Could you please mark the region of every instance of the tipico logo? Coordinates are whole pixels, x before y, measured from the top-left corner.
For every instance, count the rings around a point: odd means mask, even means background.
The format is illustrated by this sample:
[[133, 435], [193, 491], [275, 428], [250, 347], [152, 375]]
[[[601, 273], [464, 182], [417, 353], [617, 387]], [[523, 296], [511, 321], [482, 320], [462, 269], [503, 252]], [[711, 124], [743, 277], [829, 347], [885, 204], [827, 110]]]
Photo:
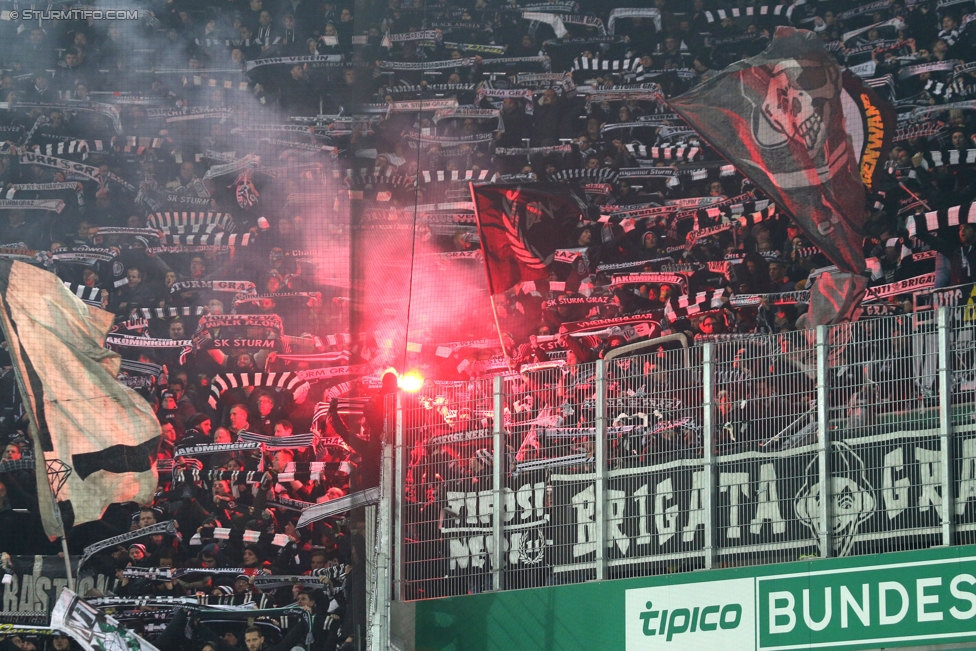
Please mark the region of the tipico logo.
[[666, 649], [670, 651], [698, 650], [708, 648], [746, 649], [755, 645], [754, 584], [753, 579], [736, 579], [699, 584], [686, 584], [626, 590], [626, 648], [630, 651]]

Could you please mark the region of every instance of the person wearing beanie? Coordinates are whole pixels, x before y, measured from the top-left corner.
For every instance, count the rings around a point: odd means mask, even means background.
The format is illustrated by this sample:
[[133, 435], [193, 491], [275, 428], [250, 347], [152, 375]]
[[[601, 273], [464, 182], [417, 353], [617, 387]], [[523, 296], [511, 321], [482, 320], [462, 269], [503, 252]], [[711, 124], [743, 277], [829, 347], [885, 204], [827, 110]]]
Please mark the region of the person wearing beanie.
[[212, 594], [213, 596], [222, 597], [234, 596], [234, 588], [230, 586], [224, 585], [219, 585], [213, 589]]
[[124, 566], [116, 571], [116, 577], [119, 581], [115, 589], [116, 594], [120, 596], [136, 596], [148, 594], [152, 591], [152, 584], [144, 578], [132, 578], [124, 576], [124, 569], [145, 567], [148, 565], [146, 561], [148, 554], [145, 545], [136, 543], [129, 546], [127, 553], [129, 560]]
[[233, 601], [234, 605], [239, 605], [251, 600], [252, 590], [250, 578], [247, 574], [241, 574], [236, 576], [232, 587]]
[[128, 549], [128, 554], [132, 564], [137, 565], [142, 564], [148, 555], [145, 545], [138, 543], [131, 545]]
[[[180, 446], [188, 446], [205, 445], [213, 443], [212, 432], [212, 422], [209, 416], [199, 413], [192, 416], [186, 423], [186, 430], [184, 435], [180, 441]], [[207, 455], [196, 458], [202, 465], [206, 469], [220, 467], [215, 462], [216, 460], [210, 457], [217, 455]]]

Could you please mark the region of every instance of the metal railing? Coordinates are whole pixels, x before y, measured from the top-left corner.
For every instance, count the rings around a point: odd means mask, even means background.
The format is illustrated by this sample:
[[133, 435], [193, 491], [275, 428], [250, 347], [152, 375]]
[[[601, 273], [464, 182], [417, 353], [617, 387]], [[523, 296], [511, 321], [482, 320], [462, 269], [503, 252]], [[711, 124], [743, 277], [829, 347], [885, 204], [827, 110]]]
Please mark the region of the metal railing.
[[666, 349], [589, 364], [536, 366], [531, 371], [469, 382], [437, 383], [417, 396], [399, 396], [393, 453], [393, 598], [405, 600], [704, 569], [784, 562], [809, 557], [844, 556], [974, 542], [976, 525], [976, 318], [970, 307], [944, 308], [774, 335], [730, 335], [685, 349]]

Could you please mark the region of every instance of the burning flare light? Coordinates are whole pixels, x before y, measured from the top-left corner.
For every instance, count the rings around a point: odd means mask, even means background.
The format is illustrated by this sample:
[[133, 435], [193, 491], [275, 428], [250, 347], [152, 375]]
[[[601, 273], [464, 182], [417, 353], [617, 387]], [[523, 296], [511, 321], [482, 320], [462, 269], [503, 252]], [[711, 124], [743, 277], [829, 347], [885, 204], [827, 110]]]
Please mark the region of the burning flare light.
[[424, 382], [424, 378], [418, 371], [409, 371], [398, 377], [398, 384], [399, 388], [408, 393], [414, 393], [419, 391], [423, 388]]

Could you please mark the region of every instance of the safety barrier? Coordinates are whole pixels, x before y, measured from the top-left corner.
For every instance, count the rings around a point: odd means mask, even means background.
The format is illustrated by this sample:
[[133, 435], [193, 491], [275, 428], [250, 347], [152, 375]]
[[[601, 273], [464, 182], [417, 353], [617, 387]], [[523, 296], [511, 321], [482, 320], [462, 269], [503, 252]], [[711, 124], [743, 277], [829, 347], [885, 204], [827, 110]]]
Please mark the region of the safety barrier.
[[974, 542], [976, 523], [976, 321], [969, 307], [940, 308], [774, 335], [718, 335], [687, 348], [673, 346], [589, 364], [556, 361], [489, 379], [429, 385], [422, 393], [398, 397], [392, 465], [393, 599], [406, 600], [567, 583], [782, 562], [813, 556], [846, 556]]

